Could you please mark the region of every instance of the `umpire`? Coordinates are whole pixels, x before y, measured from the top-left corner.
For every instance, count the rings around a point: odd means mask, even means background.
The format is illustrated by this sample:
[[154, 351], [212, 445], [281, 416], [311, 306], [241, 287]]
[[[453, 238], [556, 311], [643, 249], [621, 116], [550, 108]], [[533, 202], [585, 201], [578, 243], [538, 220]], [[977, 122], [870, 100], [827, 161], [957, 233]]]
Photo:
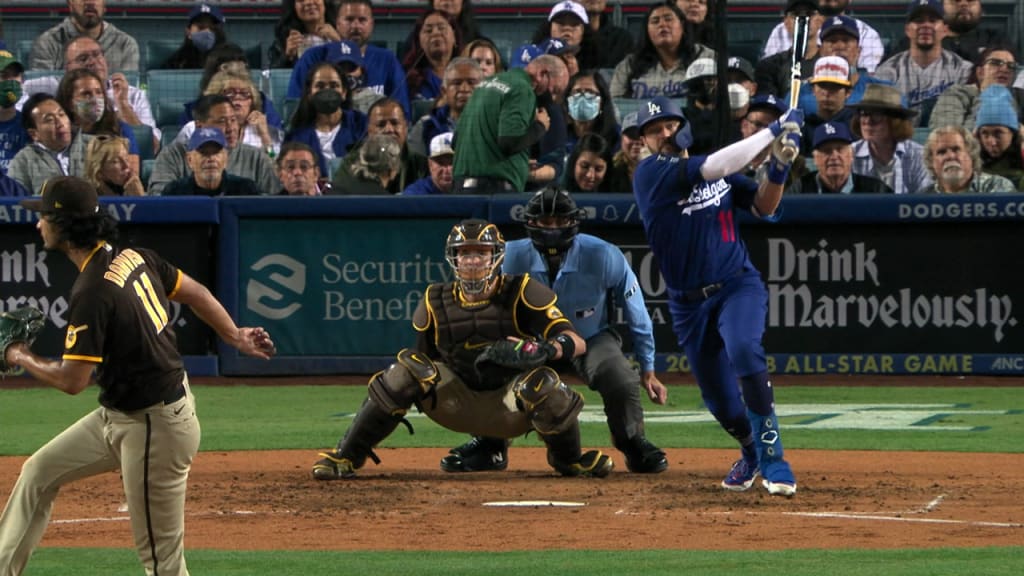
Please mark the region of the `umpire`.
[[35, 452], [24, 464], [0, 521], [0, 575], [20, 575], [46, 529], [54, 501], [62, 485], [109, 471], [120, 470], [136, 549], [147, 574], [170, 576], [188, 575], [183, 551], [186, 487], [190, 466], [200, 444], [200, 426], [168, 312], [170, 299], [187, 305], [224, 340], [245, 354], [266, 359], [274, 354], [273, 343], [263, 328], [239, 328], [209, 290], [149, 249], [138, 248], [115, 249], [109, 242], [117, 237], [116, 220], [99, 207], [96, 190], [87, 180], [60, 176], [45, 183], [40, 197], [21, 201], [22, 206], [41, 214], [37, 226], [46, 250], [64, 253], [80, 272], [71, 290], [63, 357], [53, 361], [32, 353], [24, 342], [7, 345], [3, 353], [7, 366], [19, 365], [34, 377], [68, 394], [78, 394], [94, 382], [100, 387], [99, 406]]
[[[567, 190], [548, 186], [533, 195], [526, 207], [526, 227], [529, 238], [508, 242], [503, 272], [507, 274], [525, 274], [551, 288], [558, 295], [558, 302], [587, 344], [586, 353], [572, 360], [572, 366], [587, 385], [601, 395], [613, 445], [625, 455], [627, 467], [633, 473], [658, 473], [668, 469], [666, 454], [646, 438], [639, 390], [642, 385], [651, 400], [658, 404], [667, 402], [667, 390], [654, 373], [655, 348], [652, 324], [637, 279], [621, 251], [617, 247], [594, 236], [578, 233], [582, 213]], [[476, 437], [454, 449], [441, 460], [441, 469], [450, 472], [468, 472], [507, 468], [507, 440]], [[621, 350], [622, 340], [611, 326], [612, 303], [622, 306], [643, 376], [633, 368]]]

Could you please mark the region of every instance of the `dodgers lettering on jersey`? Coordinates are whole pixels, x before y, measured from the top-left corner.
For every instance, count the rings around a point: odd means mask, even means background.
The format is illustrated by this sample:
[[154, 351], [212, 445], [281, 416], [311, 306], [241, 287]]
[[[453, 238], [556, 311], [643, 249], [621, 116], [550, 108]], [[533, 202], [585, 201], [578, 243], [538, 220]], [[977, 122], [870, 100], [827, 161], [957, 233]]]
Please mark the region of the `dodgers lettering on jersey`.
[[698, 156], [688, 159], [657, 154], [649, 157], [640, 163], [634, 175], [634, 193], [643, 222], [648, 242], [659, 261], [661, 272], [670, 290], [683, 292], [724, 280], [742, 271], [754, 271], [745, 245], [739, 236], [735, 213], [736, 208], [750, 210], [759, 185], [752, 180], [738, 174], [714, 181], [705, 181], [699, 171], [706, 157]]

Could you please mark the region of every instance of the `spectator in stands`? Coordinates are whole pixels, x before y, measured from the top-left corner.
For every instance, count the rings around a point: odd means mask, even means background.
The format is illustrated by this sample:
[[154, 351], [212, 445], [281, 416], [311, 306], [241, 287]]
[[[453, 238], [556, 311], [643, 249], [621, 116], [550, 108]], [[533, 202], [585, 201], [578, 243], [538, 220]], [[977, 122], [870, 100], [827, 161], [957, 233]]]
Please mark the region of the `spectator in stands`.
[[274, 28], [275, 40], [269, 50], [269, 56], [272, 68], [291, 68], [308, 48], [342, 40], [334, 25], [337, 18], [337, 5], [327, 0], [285, 0], [282, 4], [282, 14]]
[[95, 186], [99, 195], [118, 196], [145, 196], [146, 192], [137, 172], [133, 169], [127, 140], [122, 137], [101, 135], [92, 139], [87, 146], [85, 178]]
[[809, 82], [816, 104], [816, 110], [806, 116], [802, 132], [801, 156], [811, 156], [814, 131], [817, 127], [826, 122], [842, 123], [850, 126], [854, 117], [854, 110], [846, 106], [852, 90], [850, 75], [851, 69], [846, 59], [838, 56], [824, 56], [815, 60], [814, 73]]
[[854, 159], [852, 145], [853, 140], [849, 129], [845, 123], [826, 122], [815, 130], [813, 145], [813, 158], [817, 169], [806, 174], [786, 189], [786, 194], [841, 194], [864, 193], [892, 193], [892, 189], [887, 186], [880, 180], [869, 176], [853, 173], [852, 168]]
[[463, 45], [476, 39], [481, 36], [475, 18], [475, 14], [472, 5], [471, 0], [430, 0], [430, 8], [434, 10], [440, 10], [451, 16], [455, 20], [458, 33]]
[[977, 117], [977, 126], [975, 134], [980, 144], [980, 154], [983, 172], [999, 175], [1007, 178], [1020, 190], [1024, 191], [1024, 148], [1022, 148], [1022, 128], [1016, 110], [1016, 106], [1008, 87], [996, 84], [983, 91], [980, 98], [981, 102]]
[[443, 78], [447, 65], [461, 51], [461, 39], [454, 19], [445, 12], [437, 10], [429, 10], [419, 17], [413, 27], [412, 42], [402, 60], [409, 97], [414, 100], [432, 100], [441, 96]]
[[[825, 17], [818, 12], [817, 0], [789, 0], [784, 11], [782, 26], [788, 37], [792, 38], [792, 30], [797, 17], [802, 15], [808, 17], [808, 38], [801, 64], [801, 78], [812, 77], [814, 63], [819, 51], [818, 35]], [[790, 46], [785, 50], [762, 58], [755, 66], [755, 78], [758, 94], [770, 94], [780, 98], [790, 90], [792, 76], [791, 72], [793, 52], [792, 40], [789, 41]], [[806, 142], [809, 148], [809, 138], [801, 141]]]
[[[215, 75], [226, 72], [239, 76], [251, 77], [248, 60], [244, 50], [240, 46], [230, 43], [226, 43], [211, 50], [207, 58], [198, 89], [199, 97], [207, 94], [209, 86]], [[265, 116], [268, 126], [279, 130], [283, 128], [283, 122], [272, 101], [265, 93], [259, 91], [258, 105], [257, 109]], [[178, 124], [183, 127], [194, 119], [193, 114], [193, 109], [197, 101], [186, 103]]]
[[[876, 30], [862, 20], [853, 18], [846, 13], [851, 0], [818, 0], [817, 10], [827, 21], [838, 16], [851, 19], [855, 36], [859, 47], [858, 59], [850, 62], [851, 66], [871, 72], [875, 70], [883, 58], [884, 48], [880, 36]], [[765, 58], [791, 48], [793, 41], [793, 24], [784, 22], [774, 28], [767, 41], [761, 58]], [[787, 4], [787, 17], [792, 7], [797, 5], [801, 0], [790, 0]], [[819, 35], [819, 44], [824, 43], [824, 32]], [[814, 42], [809, 36], [808, 43]]]
[[1015, 192], [1016, 188], [1012, 182], [1004, 177], [981, 172], [980, 146], [976, 138], [962, 126], [947, 126], [932, 130], [925, 144], [925, 164], [933, 179], [933, 184], [923, 189], [922, 193], [954, 194], [997, 193]]
[[[755, 96], [748, 105], [746, 114], [739, 123], [740, 138], [747, 138], [768, 127], [779, 118], [788, 111], [788, 106], [773, 95], [760, 94]], [[761, 182], [767, 175], [771, 160], [769, 146], [752, 159], [742, 174]], [[802, 155], [793, 162], [785, 184], [787, 188], [808, 172]], [[812, 133], [808, 139], [813, 139]], [[811, 147], [808, 145], [809, 155]]]
[[[981, 0], [943, 0], [944, 15], [943, 19], [946, 26], [946, 32], [942, 39], [942, 47], [973, 63], [986, 48], [1000, 45], [1007, 46], [1010, 39], [999, 30], [992, 28], [983, 28], [979, 26], [983, 15]], [[910, 40], [904, 36], [891, 52], [906, 51], [910, 45]]]
[[228, 151], [224, 133], [217, 127], [201, 127], [193, 133], [188, 142], [187, 162], [192, 173], [168, 184], [162, 193], [166, 196], [180, 196], [184, 195], [203, 196], [250, 196], [262, 194], [255, 182], [248, 178], [231, 174], [225, 169], [228, 163]]
[[[387, 49], [376, 46], [370, 43], [374, 27], [374, 21], [371, 0], [340, 0], [338, 15], [335, 26], [342, 39], [355, 43], [360, 49], [364, 64], [363, 87], [381, 95], [385, 95], [400, 103], [407, 118], [411, 116], [410, 102], [405, 79], [405, 72], [395, 55]], [[327, 44], [308, 49], [294, 66], [287, 93], [288, 98], [300, 99], [308, 73], [318, 63], [328, 59], [332, 52], [338, 53], [340, 43], [332, 42]]]
[[903, 106], [901, 94], [894, 87], [876, 84], [868, 86], [864, 98], [850, 107], [856, 111], [856, 120], [852, 122], [852, 133], [859, 139], [853, 143], [854, 157], [853, 173], [874, 177], [882, 181], [897, 194], [915, 194], [932, 183], [930, 175], [924, 165], [922, 145], [912, 140], [914, 129], [911, 119], [917, 115], [916, 111]]
[[[100, 45], [93, 39], [87, 36], [80, 36], [69, 41], [64, 52], [64, 72], [69, 73], [76, 70], [85, 69], [93, 71], [106, 89], [107, 99], [120, 121], [130, 126], [148, 125], [153, 131], [154, 149], [158, 149], [161, 135], [154, 118], [146, 91], [130, 84], [125, 74], [118, 72], [110, 74], [107, 59]], [[38, 93], [56, 94], [62, 77], [56, 75], [49, 75], [27, 80], [23, 84], [26, 97]]]
[[23, 91], [22, 80], [24, 69], [23, 65], [8, 50], [0, 50], [0, 171], [6, 171], [12, 158], [29, 142], [29, 137], [23, 125], [21, 113], [17, 108], [17, 103], [22, 100]]
[[331, 174], [331, 163], [337, 159], [341, 159], [366, 135], [367, 116], [352, 108], [350, 94], [344, 80], [344, 76], [338, 65], [327, 62], [320, 62], [308, 79], [302, 98], [290, 123], [291, 129], [285, 139], [306, 144], [314, 153], [320, 174]]
[[690, 154], [703, 154], [712, 152], [715, 144], [715, 135], [723, 130], [729, 135], [730, 141], [735, 140], [739, 133], [739, 122], [745, 114], [750, 97], [749, 89], [738, 83], [732, 83], [728, 86], [730, 105], [733, 120], [729, 126], [720, 129], [717, 114], [717, 66], [712, 58], [701, 58], [696, 60], [688, 67], [685, 79], [687, 98], [684, 113], [691, 126], [693, 140], [688, 150]]
[[336, 175], [330, 193], [334, 195], [385, 195], [394, 194], [389, 189], [400, 173], [402, 149], [394, 137], [386, 134], [375, 134], [368, 137], [359, 150], [350, 155], [355, 157], [347, 165], [345, 171]]
[[564, 187], [571, 192], [591, 193], [604, 192], [612, 192], [611, 181], [607, 178], [612, 163], [613, 145], [597, 133], [588, 133], [582, 137], [569, 156], [566, 165]]
[[458, 119], [465, 108], [472, 94], [483, 79], [483, 74], [477, 62], [469, 57], [458, 57], [449, 62], [445, 75], [443, 86], [444, 94], [443, 103], [435, 108], [428, 114], [421, 117], [409, 131], [408, 142], [409, 150], [414, 154], [424, 157], [428, 156], [429, 144], [437, 135], [448, 132], [454, 132]]
[[16, 180], [8, 176], [4, 168], [0, 168], [0, 197], [18, 197], [31, 196], [32, 194]]
[[[201, 97], [197, 102], [194, 109], [197, 128], [210, 127], [217, 128], [222, 132], [227, 148], [227, 171], [232, 174], [242, 175], [255, 180], [261, 193], [271, 194], [280, 189], [280, 184], [274, 172], [273, 164], [269, 157], [262, 149], [240, 143], [240, 126], [231, 100], [221, 94], [212, 94]], [[189, 165], [186, 158], [188, 144], [180, 142], [174, 142], [162, 149], [156, 159], [150, 179], [148, 189], [150, 195], [160, 195], [170, 182], [183, 178], [189, 174]]]
[[743, 87], [750, 98], [758, 93], [754, 67], [744, 57], [730, 57], [727, 61], [727, 77], [730, 84], [735, 84]]
[[506, 70], [500, 52], [491, 40], [483, 38], [479, 38], [466, 44], [462, 51], [461, 56], [470, 58], [477, 61], [484, 79]]
[[564, 59], [571, 76], [579, 71], [580, 65], [578, 60], [595, 61], [601, 48], [594, 43], [593, 34], [589, 26], [589, 17], [582, 4], [570, 0], [558, 2], [552, 9], [548, 19], [541, 24], [535, 32], [531, 40], [533, 44], [541, 48], [541, 53], [557, 55]]
[[714, 38], [714, 31], [710, 11], [714, 6], [713, 1], [705, 0], [676, 0], [677, 5], [683, 13], [685, 18], [684, 26], [687, 35], [693, 38], [695, 42], [710, 45]]
[[550, 121], [548, 114], [538, 107], [538, 97], [550, 93], [553, 103], [557, 103], [570, 80], [564, 62], [559, 58], [548, 55], [540, 55], [532, 60], [525, 68], [509, 70], [482, 82], [470, 99], [459, 122], [454, 169], [455, 187], [456, 193], [490, 194], [525, 190], [529, 169], [529, 151], [531, 146], [541, 140], [549, 129]]
[[619, 148], [615, 145], [619, 139], [619, 127], [615, 118], [615, 106], [605, 79], [595, 70], [587, 70], [572, 76], [567, 87], [566, 108], [568, 129], [567, 152], [572, 153], [576, 144], [585, 134], [594, 133], [601, 135], [611, 145], [613, 153]]
[[454, 157], [454, 151], [452, 147], [453, 133], [447, 132], [434, 136], [430, 143], [428, 163], [429, 175], [410, 184], [401, 194], [406, 195], [430, 195], [451, 194], [453, 185], [452, 168]]
[[649, 153], [644, 143], [637, 123], [638, 119], [638, 112], [630, 112], [623, 117], [619, 150], [613, 157], [610, 173], [606, 178], [609, 182], [609, 189], [613, 192], [631, 194], [633, 190], [632, 183], [634, 172], [637, 166]]
[[[525, 191], [533, 191], [561, 178], [567, 153], [568, 129], [565, 110], [551, 92], [537, 95], [536, 104], [538, 110], [543, 110], [548, 119], [548, 127], [541, 139], [529, 147], [527, 182]], [[509, 66], [513, 68], [525, 68], [538, 56], [548, 55], [557, 57], [565, 64], [569, 75], [569, 61], [575, 66], [575, 59], [566, 50], [572, 48], [560, 40], [551, 38], [538, 45], [525, 45], [518, 48]], [[562, 100], [562, 94], [558, 94], [558, 100]]]
[[226, 43], [227, 39], [224, 29], [225, 18], [217, 6], [205, 3], [198, 3], [192, 8], [187, 16], [187, 25], [185, 29], [182, 45], [162, 63], [150, 63], [149, 68], [154, 69], [202, 69], [211, 50]]
[[[412, 154], [408, 146], [408, 125], [401, 103], [387, 97], [374, 103], [369, 112], [367, 123], [367, 137], [381, 135], [391, 137], [399, 145], [399, 169], [396, 176], [388, 180], [387, 189], [388, 194], [400, 194], [408, 185], [426, 174], [426, 166], [423, 158]], [[335, 172], [332, 179], [334, 191], [337, 195], [337, 187], [351, 180], [355, 164], [360, 161], [359, 151], [366, 141], [351, 149]]]
[[997, 45], [986, 48], [979, 57], [972, 71], [973, 79], [969, 84], [951, 86], [939, 96], [929, 120], [930, 129], [951, 125], [960, 125], [969, 131], [975, 130], [975, 118], [981, 104], [980, 93], [993, 85], [1000, 85], [1010, 88], [1014, 99], [1013, 105], [1019, 117], [1024, 113], [1024, 90], [1012, 86], [1017, 65], [1017, 60], [1012, 50], [1005, 46]]
[[137, 172], [140, 168], [139, 149], [130, 126], [118, 119], [102, 85], [100, 77], [91, 70], [83, 68], [67, 72], [59, 84], [56, 96], [58, 101], [67, 112], [72, 124], [72, 130], [91, 135], [104, 134], [123, 137], [128, 140], [132, 166]]
[[283, 186], [277, 195], [286, 196], [322, 196], [322, 188], [330, 184], [320, 176], [321, 175], [314, 151], [303, 142], [292, 141], [283, 143], [276, 163], [277, 175]]
[[[248, 73], [241, 73], [232, 69], [214, 74], [203, 95], [219, 94], [228, 98], [231, 102], [240, 126], [242, 143], [262, 149], [271, 157], [275, 156], [279, 150], [285, 134], [279, 127], [268, 122], [267, 115], [261, 111], [265, 109], [262, 95]], [[175, 139], [176, 142], [187, 143], [195, 129], [195, 120], [184, 125]]]
[[31, 51], [29, 70], [60, 70], [64, 68], [65, 47], [71, 39], [81, 36], [88, 36], [97, 42], [106, 56], [110, 69], [118, 72], [139, 71], [139, 49], [135, 38], [102, 19], [105, 13], [105, 0], [67, 0], [70, 14], [59, 24], [41, 34], [34, 42]]
[[612, 24], [611, 16], [606, 13], [607, 0], [581, 0], [580, 2], [585, 8], [589, 21], [587, 25], [591, 33], [590, 43], [599, 49], [593, 50], [582, 50], [578, 58], [581, 69], [612, 69], [634, 50], [634, 40], [632, 34], [624, 28]]
[[48, 178], [58, 176], [84, 176], [86, 145], [91, 136], [73, 130], [70, 117], [55, 97], [48, 94], [37, 94], [28, 98], [22, 110], [22, 121], [32, 143], [22, 148], [10, 162], [8, 174], [33, 194], [39, 194], [43, 184]]
[[715, 58], [714, 51], [702, 44], [696, 43], [684, 34], [684, 15], [672, 0], [665, 0], [652, 6], [645, 16], [645, 34], [637, 51], [629, 55], [615, 67], [611, 83], [611, 91], [614, 98], [648, 99], [661, 95], [672, 98], [683, 96], [686, 71], [690, 64], [698, 58]]
[[953, 85], [966, 83], [971, 73], [972, 64], [942, 46], [941, 35], [944, 31], [942, 0], [911, 0], [907, 15], [905, 32], [910, 41], [910, 49], [894, 54], [874, 71], [877, 78], [894, 83], [896, 87], [907, 99], [909, 107], [919, 112], [918, 125], [926, 125], [936, 100], [942, 92]]
[[[868, 74], [866, 70], [855, 68], [854, 63], [860, 59], [860, 48], [856, 21], [846, 16], [834, 16], [825, 20], [820, 33], [821, 41], [819, 57], [839, 56], [847, 61], [850, 73], [850, 93], [846, 100], [848, 105], [858, 102], [862, 98], [867, 85], [874, 83], [892, 84]], [[808, 115], [815, 114], [817, 110], [817, 102], [810, 83], [802, 83], [797, 106]], [[789, 102], [789, 92], [788, 88], [782, 100]]]

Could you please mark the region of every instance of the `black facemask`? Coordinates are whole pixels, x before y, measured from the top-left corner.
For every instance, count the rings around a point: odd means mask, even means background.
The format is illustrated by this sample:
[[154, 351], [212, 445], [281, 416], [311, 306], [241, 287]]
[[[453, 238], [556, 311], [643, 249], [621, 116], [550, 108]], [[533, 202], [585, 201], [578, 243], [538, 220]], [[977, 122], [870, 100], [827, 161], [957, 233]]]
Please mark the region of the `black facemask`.
[[310, 100], [315, 110], [319, 114], [330, 115], [335, 113], [341, 108], [343, 100], [341, 94], [334, 90], [322, 90], [313, 95]]

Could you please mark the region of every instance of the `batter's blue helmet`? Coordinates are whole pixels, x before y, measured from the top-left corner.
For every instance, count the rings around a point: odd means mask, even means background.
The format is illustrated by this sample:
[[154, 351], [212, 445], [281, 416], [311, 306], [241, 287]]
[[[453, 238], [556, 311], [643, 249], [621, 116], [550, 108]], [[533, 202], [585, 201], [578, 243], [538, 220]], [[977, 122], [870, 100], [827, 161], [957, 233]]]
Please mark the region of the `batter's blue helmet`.
[[675, 119], [680, 121], [680, 125], [674, 137], [675, 144], [682, 150], [689, 148], [693, 141], [690, 125], [677, 103], [665, 96], [658, 96], [642, 105], [638, 112], [637, 125], [642, 134], [645, 126], [653, 121], [665, 119]]

